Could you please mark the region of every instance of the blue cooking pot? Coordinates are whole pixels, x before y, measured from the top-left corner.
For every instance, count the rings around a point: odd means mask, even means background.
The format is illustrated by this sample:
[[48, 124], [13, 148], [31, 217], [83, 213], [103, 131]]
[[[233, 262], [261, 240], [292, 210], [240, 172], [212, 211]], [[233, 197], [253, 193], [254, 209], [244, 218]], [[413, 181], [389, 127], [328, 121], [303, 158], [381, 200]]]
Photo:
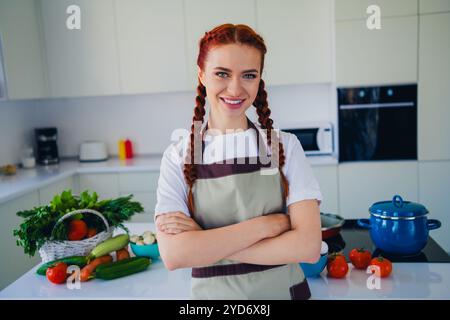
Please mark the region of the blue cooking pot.
[[357, 223], [362, 227], [370, 230], [370, 235], [372, 240], [377, 247], [385, 252], [404, 255], [412, 255], [420, 252], [427, 245], [429, 230], [438, 229], [441, 225], [440, 221], [432, 219], [427, 219], [428, 210], [422, 205], [414, 202], [404, 201], [401, 196], [395, 195], [392, 201], [375, 202], [369, 209], [370, 215], [370, 219], [359, 219]]

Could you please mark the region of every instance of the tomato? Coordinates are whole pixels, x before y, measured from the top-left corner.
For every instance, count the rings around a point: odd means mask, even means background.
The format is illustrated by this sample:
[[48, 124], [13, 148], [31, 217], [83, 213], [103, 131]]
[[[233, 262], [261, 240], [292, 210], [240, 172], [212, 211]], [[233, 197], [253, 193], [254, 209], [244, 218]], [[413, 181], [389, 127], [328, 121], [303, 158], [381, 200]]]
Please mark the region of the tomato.
[[379, 267], [380, 272], [374, 271], [371, 272], [382, 277], [386, 277], [390, 275], [392, 271], [392, 262], [387, 259], [380, 256], [381, 257], [376, 257], [371, 260], [369, 267], [374, 266]]
[[97, 233], [97, 232], [96, 228], [92, 227], [90, 228], [88, 228], [87, 237], [88, 238], [90, 238], [96, 235]]
[[49, 281], [56, 284], [61, 284], [65, 282], [67, 277], [67, 264], [66, 264], [62, 262], [58, 263], [53, 267], [48, 268], [46, 271], [46, 276]]
[[69, 240], [74, 241], [81, 240], [85, 238], [88, 232], [88, 230], [87, 226], [85, 222], [81, 220], [72, 220], [70, 223], [69, 227], [68, 238]]
[[348, 271], [348, 265], [344, 255], [340, 254], [334, 254], [328, 257], [327, 266], [328, 275], [333, 278], [341, 278], [345, 277]]
[[349, 257], [352, 263], [355, 267], [357, 269], [367, 269], [371, 261], [372, 257], [371, 252], [362, 248], [357, 248], [359, 249], [354, 249], [350, 251]]

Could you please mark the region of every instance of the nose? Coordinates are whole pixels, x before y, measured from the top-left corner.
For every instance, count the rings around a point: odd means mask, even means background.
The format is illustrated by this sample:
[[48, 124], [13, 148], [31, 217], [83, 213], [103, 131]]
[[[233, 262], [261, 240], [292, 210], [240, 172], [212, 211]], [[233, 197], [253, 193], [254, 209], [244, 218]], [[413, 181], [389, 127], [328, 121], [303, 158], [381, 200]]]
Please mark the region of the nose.
[[241, 81], [239, 77], [233, 77], [228, 83], [228, 88], [227, 88], [230, 95], [234, 97], [240, 97], [241, 94], [243, 89], [242, 90], [242, 86]]

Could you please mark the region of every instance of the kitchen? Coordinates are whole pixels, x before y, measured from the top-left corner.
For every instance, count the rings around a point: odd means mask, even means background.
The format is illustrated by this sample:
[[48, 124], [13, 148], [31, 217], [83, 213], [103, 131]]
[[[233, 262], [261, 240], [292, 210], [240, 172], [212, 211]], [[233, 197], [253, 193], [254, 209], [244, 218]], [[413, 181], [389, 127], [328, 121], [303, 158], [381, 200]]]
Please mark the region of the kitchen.
[[[449, 218], [446, 211], [450, 186], [449, 65], [450, 0], [432, 0], [363, 1], [359, 0], [287, 1], [226, 1], [123, 1], [119, 0], [73, 1], [28, 0], [24, 1], [0, 0], [0, 131], [0, 165], [17, 173], [0, 175], [0, 212], [6, 218], [2, 224], [1, 252], [11, 258], [1, 261], [0, 298], [48, 298], [65, 297], [121, 298], [116, 286], [126, 287], [139, 298], [164, 299], [188, 299], [190, 270], [185, 269], [168, 272], [158, 260], [144, 273], [108, 282], [86, 282], [87, 290], [66, 290], [36, 276], [33, 269], [42, 261], [38, 254], [28, 259], [11, 233], [22, 221], [15, 212], [47, 204], [58, 194], [69, 189], [79, 193], [86, 189], [95, 191], [103, 198], [114, 198], [131, 194], [143, 205], [145, 212], [134, 216], [128, 224], [131, 232], [136, 234], [151, 230], [162, 154], [177, 128], [189, 129], [194, 103], [196, 79], [195, 63], [198, 52], [198, 38], [211, 28], [225, 22], [248, 24], [262, 34], [269, 48], [264, 73], [274, 124], [300, 138], [323, 195], [320, 212], [339, 215], [349, 222], [341, 232], [346, 241], [345, 254], [354, 246], [373, 246], [367, 232], [353, 224], [354, 219], [369, 218], [369, 208], [378, 201], [391, 201], [395, 195], [425, 206], [431, 219], [440, 220], [441, 227], [430, 231], [430, 238], [424, 251], [425, 261], [393, 262], [393, 274], [382, 283], [382, 290], [368, 290], [365, 285], [369, 275], [351, 270], [345, 279], [328, 279], [325, 269], [320, 277], [308, 280], [313, 299], [403, 298], [449, 299], [450, 269], [445, 253], [450, 253]], [[57, 136], [51, 153], [59, 164], [39, 165], [39, 149], [35, 142], [37, 128], [57, 128], [48, 136]], [[381, 29], [368, 29], [366, 8], [375, 4], [381, 9]], [[108, 157], [107, 161], [79, 162], [82, 147], [89, 148], [86, 141], [99, 141], [93, 159]], [[132, 142], [133, 156], [120, 161], [118, 140], [128, 140]], [[378, 110], [379, 131], [374, 135], [369, 126], [373, 110]], [[37, 162], [31, 169], [19, 166], [31, 161], [30, 154]], [[78, 20], [80, 29], [66, 27], [66, 23]], [[146, 287], [145, 276], [152, 277], [152, 288]], [[256, 122], [256, 113], [248, 112], [249, 119]], [[81, 10], [66, 11], [73, 4]], [[360, 234], [359, 238], [350, 243], [353, 234]], [[417, 287], [425, 288], [421, 293], [410, 289]], [[361, 130], [350, 130], [363, 123]], [[375, 153], [376, 141], [381, 141]]]

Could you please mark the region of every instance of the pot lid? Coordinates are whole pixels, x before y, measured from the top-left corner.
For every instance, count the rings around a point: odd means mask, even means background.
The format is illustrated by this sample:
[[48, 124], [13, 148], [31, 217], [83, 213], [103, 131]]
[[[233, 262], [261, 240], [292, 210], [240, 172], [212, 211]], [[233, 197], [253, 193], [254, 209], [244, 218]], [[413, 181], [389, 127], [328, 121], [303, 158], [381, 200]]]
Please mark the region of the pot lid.
[[389, 217], [417, 217], [425, 215], [428, 213], [428, 210], [422, 205], [418, 203], [408, 201], [404, 201], [400, 195], [395, 195], [392, 200], [388, 201], [383, 201], [374, 203], [369, 209], [370, 213], [373, 214]]

